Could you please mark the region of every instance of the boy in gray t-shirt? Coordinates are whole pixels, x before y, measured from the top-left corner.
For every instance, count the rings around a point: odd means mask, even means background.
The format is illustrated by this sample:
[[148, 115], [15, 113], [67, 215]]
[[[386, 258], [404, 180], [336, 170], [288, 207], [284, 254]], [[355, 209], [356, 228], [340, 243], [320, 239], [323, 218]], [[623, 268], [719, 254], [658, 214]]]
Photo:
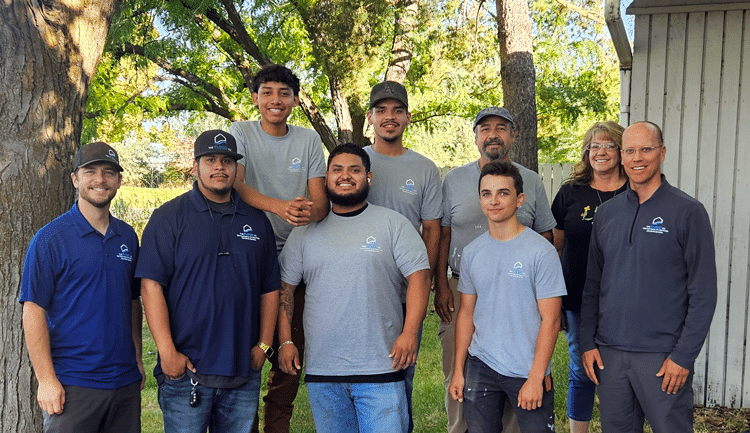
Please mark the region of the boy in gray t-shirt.
[[561, 297], [566, 293], [560, 262], [554, 248], [545, 238], [524, 226], [518, 221], [517, 210], [524, 202], [523, 183], [519, 169], [509, 162], [491, 161], [483, 167], [479, 182], [480, 204], [490, 230], [464, 248], [458, 289], [461, 294], [461, 303], [456, 321], [454, 374], [449, 387], [450, 394], [455, 400], [463, 401], [464, 417], [470, 431], [500, 431], [506, 398], [510, 400], [522, 432], [554, 431], [554, 393], [551, 386], [546, 387], [544, 379], [550, 370], [550, 362], [560, 324]]

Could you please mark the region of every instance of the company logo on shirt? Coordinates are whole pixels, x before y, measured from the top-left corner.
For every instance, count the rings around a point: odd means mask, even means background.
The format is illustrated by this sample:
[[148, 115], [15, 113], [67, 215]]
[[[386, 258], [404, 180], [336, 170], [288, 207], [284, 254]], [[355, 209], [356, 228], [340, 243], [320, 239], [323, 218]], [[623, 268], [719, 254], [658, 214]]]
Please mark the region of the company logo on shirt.
[[244, 240], [248, 240], [255, 241], [259, 240], [260, 238], [252, 232], [252, 228], [248, 225], [244, 225], [243, 230], [241, 233], [237, 234], [237, 236]]
[[362, 248], [359, 248], [363, 251], [372, 252], [381, 252], [382, 250], [378, 245], [375, 237], [371, 236], [369, 236], [366, 240], [366, 244], [360, 247]]
[[294, 172], [301, 172], [302, 170], [301, 159], [296, 157], [292, 159], [291, 164], [288, 168], [289, 171]]
[[523, 267], [521, 263], [522, 262], [516, 262], [513, 267], [513, 269], [508, 272], [508, 275], [515, 278], [524, 278], [525, 276], [525, 272], [523, 271]]
[[407, 193], [411, 195], [415, 195], [418, 193], [417, 192], [414, 187], [414, 181], [411, 179], [407, 179], [404, 185], [400, 187], [400, 190], [405, 193]]
[[659, 234], [668, 233], [669, 231], [663, 227], [663, 219], [660, 217], [656, 217], [650, 225], [643, 227], [644, 230], [649, 233], [654, 233]]
[[126, 244], [122, 244], [120, 248], [121, 252], [115, 257], [121, 258], [120, 259], [125, 261], [132, 262], [133, 258], [133, 256], [129, 253], [129, 249], [127, 245]]

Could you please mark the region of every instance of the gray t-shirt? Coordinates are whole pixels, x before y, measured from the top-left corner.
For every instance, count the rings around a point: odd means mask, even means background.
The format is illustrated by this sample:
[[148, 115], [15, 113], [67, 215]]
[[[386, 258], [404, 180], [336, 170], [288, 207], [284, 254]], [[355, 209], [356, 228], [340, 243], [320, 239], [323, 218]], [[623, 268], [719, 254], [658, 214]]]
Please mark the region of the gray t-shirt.
[[394, 157], [378, 154], [370, 145], [364, 148], [370, 157], [373, 179], [368, 198], [368, 202], [394, 210], [405, 216], [419, 232], [422, 220], [435, 220], [442, 218], [442, 195], [439, 171], [434, 162], [422, 155], [409, 149], [402, 155]]
[[[518, 236], [508, 241], [497, 241], [486, 232], [468, 245], [463, 251], [458, 290], [462, 293], [477, 295], [473, 319], [475, 329], [469, 349], [470, 354], [477, 357], [501, 375], [519, 378], [527, 378], [533, 363], [541, 318], [536, 300], [566, 295], [565, 284], [559, 259], [555, 249], [545, 238], [531, 230], [525, 229]], [[551, 371], [548, 364], [546, 374]]]
[[[238, 161], [245, 168], [245, 183], [262, 194], [274, 198], [287, 201], [306, 194], [308, 179], [325, 176], [326, 166], [320, 137], [315, 131], [297, 126], [289, 125], [287, 134], [282, 137], [271, 136], [262, 129], [259, 121], [243, 121], [232, 123], [228, 132], [237, 139], [238, 151], [244, 158]], [[266, 212], [276, 236], [277, 249], [280, 251], [293, 226], [271, 212]]]
[[402, 278], [429, 267], [426, 249], [419, 235], [411, 226], [406, 218], [392, 210], [369, 204], [362, 213], [354, 216], [342, 216], [331, 213], [319, 222], [295, 228], [289, 237], [280, 257], [283, 281], [296, 286], [303, 279], [307, 284], [303, 317], [305, 333], [306, 374], [330, 376], [367, 375], [391, 373], [393, 360], [388, 356], [396, 339], [403, 330], [404, 319], [400, 294]]
[[[453, 271], [457, 272], [460, 266], [461, 255], [464, 247], [480, 235], [488, 230], [487, 219], [483, 213], [479, 202], [478, 185], [480, 173], [478, 161], [474, 161], [454, 169], [447, 173], [443, 182], [443, 215], [440, 226], [451, 228], [451, 239], [449, 255], [449, 265]], [[550, 209], [549, 202], [542, 182], [538, 174], [514, 162], [513, 163], [520, 171], [523, 181], [523, 189], [526, 196], [524, 203], [517, 211], [517, 217], [519, 222], [539, 233], [547, 232], [556, 226], [556, 221]]]

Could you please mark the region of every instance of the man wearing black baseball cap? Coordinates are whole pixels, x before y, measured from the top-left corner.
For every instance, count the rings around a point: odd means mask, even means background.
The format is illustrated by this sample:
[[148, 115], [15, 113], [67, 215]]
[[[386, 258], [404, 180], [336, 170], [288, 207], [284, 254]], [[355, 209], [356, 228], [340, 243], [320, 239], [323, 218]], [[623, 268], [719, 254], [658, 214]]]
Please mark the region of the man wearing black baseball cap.
[[24, 263], [20, 300], [23, 304], [23, 324], [29, 355], [38, 381], [37, 400], [43, 412], [45, 431], [140, 432], [140, 393], [144, 379], [141, 355], [141, 307], [138, 282], [134, 277], [135, 265], [138, 255], [138, 239], [132, 227], [109, 213], [110, 204], [121, 184], [123, 171], [116, 151], [106, 143], [97, 142], [83, 145], [75, 156], [71, 179], [80, 196], [70, 210], [39, 230], [30, 243]]
[[260, 386], [261, 369], [266, 357], [272, 354], [271, 344], [278, 310], [278, 294], [280, 275], [273, 230], [265, 214], [242, 201], [233, 186], [236, 176], [238, 155], [235, 138], [223, 130], [209, 130], [195, 140], [193, 172], [197, 179], [192, 190], [166, 203], [154, 211], [143, 233], [141, 254], [135, 275], [142, 279], [141, 288], [146, 316], [159, 353], [159, 359], [154, 371], [159, 387], [159, 403], [163, 413], [165, 432], [205, 431], [205, 426], [210, 425], [210, 431], [250, 431], [257, 409]]

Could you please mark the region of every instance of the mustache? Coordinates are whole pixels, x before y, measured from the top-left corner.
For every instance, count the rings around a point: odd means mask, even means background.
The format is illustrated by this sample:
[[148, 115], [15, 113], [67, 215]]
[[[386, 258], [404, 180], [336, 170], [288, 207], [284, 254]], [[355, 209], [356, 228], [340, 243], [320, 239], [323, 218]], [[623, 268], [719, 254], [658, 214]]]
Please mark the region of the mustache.
[[484, 148], [485, 147], [495, 144], [504, 146], [505, 145], [503, 140], [498, 138], [492, 138], [487, 140], [483, 143]]

